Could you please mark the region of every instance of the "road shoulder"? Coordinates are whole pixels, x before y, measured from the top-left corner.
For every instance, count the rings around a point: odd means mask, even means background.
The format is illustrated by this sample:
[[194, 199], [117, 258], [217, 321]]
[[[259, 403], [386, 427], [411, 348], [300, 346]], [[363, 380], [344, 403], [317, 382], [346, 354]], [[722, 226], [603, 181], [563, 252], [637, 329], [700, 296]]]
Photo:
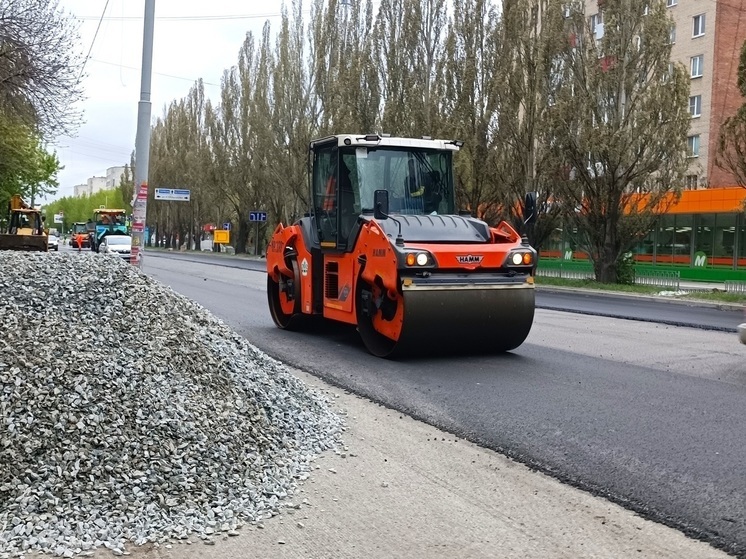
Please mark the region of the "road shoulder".
[[[345, 447], [320, 456], [311, 475], [288, 500], [295, 506], [285, 508], [276, 516], [242, 527], [238, 536], [217, 538], [215, 546], [206, 546], [198, 538], [129, 550], [134, 558], [304, 558], [350, 558], [389, 559], [393, 557], [432, 559], [513, 557], [522, 558], [644, 557], [649, 558], [724, 558], [728, 555], [704, 543], [692, 540], [677, 531], [646, 520], [621, 507], [568, 486], [502, 456], [379, 405], [330, 386], [315, 377], [299, 371], [294, 371], [305, 383], [325, 393], [346, 418]], [[99, 550], [95, 557], [112, 557], [108, 551]]]

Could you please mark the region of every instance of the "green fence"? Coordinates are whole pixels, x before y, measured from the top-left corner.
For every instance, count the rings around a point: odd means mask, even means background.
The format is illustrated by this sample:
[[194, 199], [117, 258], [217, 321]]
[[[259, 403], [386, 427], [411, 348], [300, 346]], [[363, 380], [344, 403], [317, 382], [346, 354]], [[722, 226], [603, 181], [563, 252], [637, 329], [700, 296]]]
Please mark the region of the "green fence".
[[[719, 283], [732, 282], [746, 282], [746, 270], [735, 270], [731, 268], [717, 267], [697, 267], [670, 265], [635, 264], [635, 276], [642, 278], [659, 278], [663, 281], [669, 281], [668, 274], [678, 275], [679, 281], [694, 281]], [[537, 276], [556, 277], [571, 279], [585, 279], [594, 277], [592, 265], [589, 261], [575, 260], [566, 260], [544, 257], [539, 259], [537, 271]]]

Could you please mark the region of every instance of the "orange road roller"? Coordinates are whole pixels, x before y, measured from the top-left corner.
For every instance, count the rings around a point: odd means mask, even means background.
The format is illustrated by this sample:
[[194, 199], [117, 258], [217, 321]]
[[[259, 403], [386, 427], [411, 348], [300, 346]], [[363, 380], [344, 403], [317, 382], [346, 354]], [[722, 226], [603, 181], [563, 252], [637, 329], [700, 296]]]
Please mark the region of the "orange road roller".
[[[531, 331], [535, 308], [536, 251], [511, 225], [503, 221], [494, 228], [456, 208], [452, 159], [463, 143], [451, 140], [403, 138], [373, 134], [365, 135], [333, 135], [310, 143], [311, 206], [306, 216], [290, 226], [278, 224], [267, 247], [267, 291], [270, 314], [279, 329], [299, 329], [310, 315], [356, 325], [365, 347], [375, 356], [390, 357], [438, 351], [491, 353], [509, 351], [521, 345]], [[525, 201], [526, 222], [534, 221], [536, 196], [529, 192]]]

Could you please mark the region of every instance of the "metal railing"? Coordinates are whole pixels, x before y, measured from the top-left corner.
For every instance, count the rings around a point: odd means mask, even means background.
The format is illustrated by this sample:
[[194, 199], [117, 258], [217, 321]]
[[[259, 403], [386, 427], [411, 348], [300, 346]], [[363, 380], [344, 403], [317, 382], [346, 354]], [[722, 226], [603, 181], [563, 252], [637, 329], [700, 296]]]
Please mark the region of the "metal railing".
[[667, 270], [663, 271], [659, 270], [647, 270], [643, 272], [635, 272], [635, 285], [647, 285], [672, 289], [678, 291], [680, 287], [680, 272]]
[[545, 268], [537, 268], [536, 276], [552, 277], [557, 278], [578, 280], [593, 279], [596, 277], [593, 270], [574, 267], [571, 268], [560, 266], [559, 267]]
[[746, 282], [742, 281], [731, 281], [725, 281], [725, 291], [729, 293], [746, 294]]

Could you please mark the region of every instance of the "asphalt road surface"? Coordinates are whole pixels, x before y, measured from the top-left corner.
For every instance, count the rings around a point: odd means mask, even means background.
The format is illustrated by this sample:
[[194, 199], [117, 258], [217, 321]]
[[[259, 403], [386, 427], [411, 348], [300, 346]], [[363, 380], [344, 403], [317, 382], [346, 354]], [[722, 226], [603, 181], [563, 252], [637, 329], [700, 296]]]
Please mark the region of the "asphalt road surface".
[[[608, 499], [653, 520], [675, 528], [737, 556], [746, 556], [746, 366], [743, 358], [746, 348], [736, 342], [735, 327], [743, 314], [673, 304], [652, 310], [640, 322], [609, 317], [646, 312], [652, 302], [562, 294], [557, 306], [578, 305], [584, 308], [572, 313], [539, 307], [531, 333], [523, 345], [509, 354], [395, 361], [380, 360], [367, 354], [354, 328], [320, 322], [304, 334], [276, 330], [268, 314], [262, 263], [236, 259], [213, 260], [210, 256], [147, 252], [142, 270], [210, 310], [264, 351], [336, 385], [524, 463], [559, 480]], [[540, 292], [536, 302], [542, 307], [550, 305], [548, 294]]]

